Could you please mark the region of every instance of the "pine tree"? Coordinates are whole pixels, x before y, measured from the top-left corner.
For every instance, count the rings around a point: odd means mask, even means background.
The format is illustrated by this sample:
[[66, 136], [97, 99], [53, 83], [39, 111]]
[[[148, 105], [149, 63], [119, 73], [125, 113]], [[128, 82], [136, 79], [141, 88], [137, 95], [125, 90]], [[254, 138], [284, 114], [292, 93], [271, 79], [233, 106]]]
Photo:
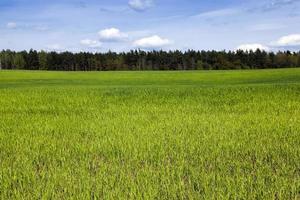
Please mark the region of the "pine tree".
[[39, 69], [42, 70], [46, 70], [48, 69], [48, 65], [47, 54], [45, 51], [42, 51], [38, 53]]
[[13, 66], [17, 69], [25, 69], [25, 67], [26, 63], [24, 58], [23, 58], [22, 54], [18, 53], [14, 55], [13, 62]]

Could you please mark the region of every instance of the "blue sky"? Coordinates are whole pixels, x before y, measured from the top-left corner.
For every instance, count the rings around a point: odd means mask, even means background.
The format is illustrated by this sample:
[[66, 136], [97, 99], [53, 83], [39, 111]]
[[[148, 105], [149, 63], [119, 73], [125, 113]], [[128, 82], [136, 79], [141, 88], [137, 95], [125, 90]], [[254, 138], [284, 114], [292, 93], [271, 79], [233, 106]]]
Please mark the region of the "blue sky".
[[50, 0], [0, 0], [0, 49], [27, 50], [31, 48], [39, 50], [74, 51], [99, 51], [104, 52], [109, 50], [116, 51], [127, 51], [131, 49], [158, 49], [171, 50], [175, 49], [184, 50], [190, 49], [201, 50], [221, 50], [252, 49], [259, 48], [267, 50], [281, 50], [288, 49], [296, 51], [300, 50], [300, 0], [212, 0], [208, 1], [200, 0]]

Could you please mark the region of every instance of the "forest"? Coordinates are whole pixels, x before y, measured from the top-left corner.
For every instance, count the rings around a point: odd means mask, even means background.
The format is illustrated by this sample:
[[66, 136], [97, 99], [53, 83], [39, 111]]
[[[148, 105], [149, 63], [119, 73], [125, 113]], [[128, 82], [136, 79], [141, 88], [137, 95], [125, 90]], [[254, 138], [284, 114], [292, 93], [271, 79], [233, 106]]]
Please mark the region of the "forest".
[[119, 53], [113, 52], [100, 53], [82, 52], [77, 53], [69, 52], [56, 52], [36, 51], [32, 50], [19, 52], [8, 50], [2, 50], [0, 53], [0, 69], [38, 70], [65, 71], [95, 71], [150, 70], [218, 70], [241, 69], [255, 69], [278, 68], [291, 68], [300, 67], [300, 52], [283, 51], [275, 52], [268, 52], [257, 49], [256, 51], [245, 51], [241, 50], [233, 51], [198, 51], [190, 50], [182, 52], [178, 50], [174, 51], [154, 51], [132, 50], [128, 52], [123, 52]]

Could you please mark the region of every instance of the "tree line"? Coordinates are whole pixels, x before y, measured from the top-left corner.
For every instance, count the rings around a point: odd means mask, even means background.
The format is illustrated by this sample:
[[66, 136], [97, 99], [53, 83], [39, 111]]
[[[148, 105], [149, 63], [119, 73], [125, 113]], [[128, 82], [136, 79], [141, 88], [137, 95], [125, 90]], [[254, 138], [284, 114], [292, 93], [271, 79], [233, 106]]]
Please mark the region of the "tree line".
[[83, 52], [78, 53], [66, 52], [52, 52], [38, 51], [34, 50], [17, 52], [9, 50], [2, 50], [0, 53], [0, 69], [7, 69], [34, 70], [74, 71], [102, 71], [125, 70], [216, 70], [239, 69], [254, 69], [281, 68], [300, 67], [300, 52], [283, 51], [275, 52], [268, 52], [257, 49], [256, 51], [244, 51], [240, 50], [234, 51], [199, 51], [189, 50], [184, 52], [180, 51], [150, 51], [134, 50], [127, 52], [116, 53], [116, 52], [97, 53]]

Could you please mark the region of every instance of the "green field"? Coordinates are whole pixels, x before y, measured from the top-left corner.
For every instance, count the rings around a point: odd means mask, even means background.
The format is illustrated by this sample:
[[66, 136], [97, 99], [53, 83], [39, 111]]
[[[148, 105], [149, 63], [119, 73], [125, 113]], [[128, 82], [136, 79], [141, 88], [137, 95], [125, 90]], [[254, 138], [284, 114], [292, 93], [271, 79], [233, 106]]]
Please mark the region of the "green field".
[[284, 199], [300, 199], [300, 69], [280, 69], [276, 70], [185, 72], [52, 72], [0, 71], [0, 199]]

